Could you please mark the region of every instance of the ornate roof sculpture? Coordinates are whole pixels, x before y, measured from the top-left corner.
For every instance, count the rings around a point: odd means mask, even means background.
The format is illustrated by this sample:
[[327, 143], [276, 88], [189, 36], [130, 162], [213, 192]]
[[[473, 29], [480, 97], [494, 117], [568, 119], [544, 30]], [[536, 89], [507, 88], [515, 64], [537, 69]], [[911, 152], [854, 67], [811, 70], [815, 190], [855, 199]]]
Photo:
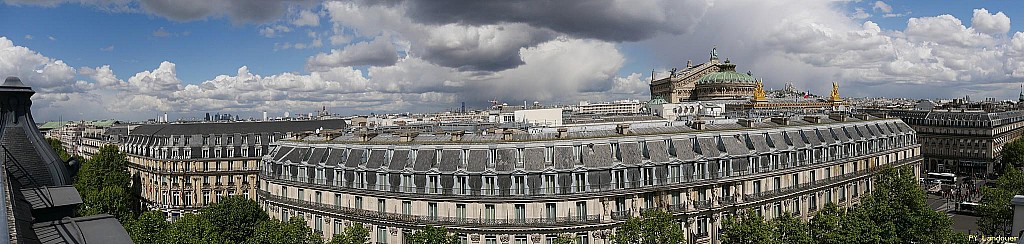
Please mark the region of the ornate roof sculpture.
[[65, 162], [59, 158], [40, 133], [32, 117], [30, 109], [32, 102], [30, 98], [35, 92], [16, 77], [8, 77], [0, 87], [0, 148], [4, 155], [1, 160], [0, 177], [0, 208], [5, 209], [0, 215], [0, 219], [8, 223], [7, 228], [0, 228], [0, 236], [9, 236], [12, 243], [132, 243], [131, 239], [117, 219], [107, 214], [87, 216], [75, 216], [74, 210], [83, 203], [80, 194], [71, 184], [73, 173], [71, 167], [78, 163], [73, 161]]
[[838, 89], [838, 84], [835, 82], [833, 82], [833, 88], [830, 95], [830, 101], [841, 101], [841, 100]]
[[755, 88], [753, 100], [756, 102], [762, 102], [767, 101], [766, 96], [766, 92], [764, 89], [762, 80], [758, 80], [755, 85]]

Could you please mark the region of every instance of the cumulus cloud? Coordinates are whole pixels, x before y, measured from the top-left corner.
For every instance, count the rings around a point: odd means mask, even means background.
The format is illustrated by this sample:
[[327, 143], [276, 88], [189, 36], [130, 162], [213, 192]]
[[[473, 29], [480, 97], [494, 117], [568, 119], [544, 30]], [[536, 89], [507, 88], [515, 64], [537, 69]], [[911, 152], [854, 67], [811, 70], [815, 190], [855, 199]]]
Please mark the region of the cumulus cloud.
[[31, 35], [28, 34], [23, 37], [28, 40], [32, 40], [34, 37]]
[[396, 48], [387, 37], [381, 36], [371, 41], [352, 44], [340, 50], [338, 49], [331, 50], [330, 54], [324, 53], [320, 53], [307, 59], [306, 66], [307, 69], [317, 71], [329, 69], [333, 67], [369, 65], [374, 66], [389, 66], [395, 64], [399, 58]]
[[143, 71], [136, 74], [128, 79], [128, 84], [131, 90], [131, 91], [143, 94], [157, 96], [166, 95], [171, 92], [179, 90], [182, 86], [182, 81], [177, 77], [176, 70], [176, 64], [164, 60], [159, 66], [159, 67], [151, 71]]
[[272, 25], [274, 26], [269, 26], [262, 28], [259, 30], [260, 34], [268, 38], [271, 38], [276, 37], [283, 33], [291, 32], [292, 30], [288, 26], [282, 25]]
[[873, 5], [872, 9], [875, 10], [880, 11], [883, 13], [892, 13], [893, 9], [890, 5], [882, 1], [876, 1]]
[[292, 21], [292, 24], [296, 26], [313, 26], [311, 27], [319, 26], [320, 20], [318, 14], [308, 10], [302, 10], [296, 19]]
[[7, 76], [15, 76], [19, 77], [26, 83], [44, 92], [61, 93], [74, 92], [74, 78], [76, 74], [76, 70], [61, 60], [44, 56], [28, 48], [15, 45], [11, 40], [6, 37], [0, 36], [0, 61], [0, 74]]
[[995, 14], [990, 14], [988, 10], [983, 8], [981, 9], [974, 9], [972, 21], [972, 27], [982, 33], [991, 34], [1004, 34], [1008, 32], [1010, 28], [1010, 19], [1002, 11]]

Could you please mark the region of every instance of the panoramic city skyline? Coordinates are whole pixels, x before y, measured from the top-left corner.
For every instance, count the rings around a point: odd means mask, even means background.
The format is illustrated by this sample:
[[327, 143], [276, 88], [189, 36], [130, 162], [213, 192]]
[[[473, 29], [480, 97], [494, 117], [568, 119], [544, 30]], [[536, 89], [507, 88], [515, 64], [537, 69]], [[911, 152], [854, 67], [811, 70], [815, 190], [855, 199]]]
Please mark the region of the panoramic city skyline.
[[453, 1], [448, 3], [397, 1], [382, 4], [359, 1], [321, 2], [268, 1], [238, 4], [228, 1], [197, 1], [191, 4], [123, 1], [7, 1], [0, 8], [0, 23], [0, 74], [19, 77], [37, 90], [34, 109], [38, 121], [65, 119], [149, 119], [168, 112], [173, 117], [199, 117], [206, 112], [223, 112], [258, 118], [260, 112], [311, 112], [322, 107], [344, 114], [441, 111], [465, 103], [478, 107], [495, 98], [515, 105], [525, 100], [550, 104], [649, 98], [652, 68], [656, 78], [664, 78], [672, 68], [685, 68], [687, 60], [706, 62], [711, 48], [717, 46], [722, 58], [732, 60], [739, 72], [750, 71], [770, 89], [780, 89], [787, 81], [818, 95], [827, 94], [833, 81], [841, 85], [844, 97], [880, 96], [918, 98], [945, 98], [958, 97], [1016, 99], [1024, 74], [1024, 33], [1010, 21], [1021, 9], [1013, 3], [992, 1], [947, 3], [936, 7], [922, 1], [684, 1], [552, 3], [533, 1], [493, 4]]

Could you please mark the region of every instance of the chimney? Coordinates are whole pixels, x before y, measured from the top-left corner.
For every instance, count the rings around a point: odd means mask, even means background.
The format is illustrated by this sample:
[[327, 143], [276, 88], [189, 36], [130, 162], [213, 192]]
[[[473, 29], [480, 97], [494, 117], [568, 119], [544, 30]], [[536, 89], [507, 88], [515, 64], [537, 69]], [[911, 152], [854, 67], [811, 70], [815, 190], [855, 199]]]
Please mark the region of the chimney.
[[464, 134], [464, 131], [455, 131], [451, 133], [451, 141], [462, 141], [462, 138]]
[[399, 133], [399, 141], [402, 142], [410, 142], [415, 136], [415, 134], [411, 132], [403, 132]]
[[814, 115], [810, 115], [808, 116], [804, 116], [804, 120], [811, 123], [820, 123], [821, 121], [821, 117]]
[[618, 124], [616, 127], [616, 133], [623, 135], [627, 135], [630, 134], [630, 124], [622, 123], [624, 124]]
[[790, 118], [786, 117], [774, 117], [769, 120], [772, 122], [781, 125], [790, 125]]
[[512, 141], [513, 139], [513, 133], [512, 129], [503, 129], [502, 134], [502, 139], [505, 141]]
[[861, 120], [870, 120], [871, 118], [871, 116], [866, 113], [858, 113], [853, 115], [855, 116], [854, 117]]
[[842, 113], [831, 113], [829, 116], [829, 118], [833, 120], [842, 122], [847, 121], [848, 116], [847, 118], [846, 114]]
[[557, 129], [557, 138], [567, 138], [568, 136], [568, 128], [562, 127]]
[[699, 130], [704, 130], [706, 129], [706, 125], [705, 121], [701, 120], [693, 120], [695, 121], [691, 121], [690, 126], [692, 129]]
[[742, 118], [738, 120], [738, 124], [739, 124], [744, 127], [752, 127], [753, 123], [756, 122], [752, 119], [746, 118]]

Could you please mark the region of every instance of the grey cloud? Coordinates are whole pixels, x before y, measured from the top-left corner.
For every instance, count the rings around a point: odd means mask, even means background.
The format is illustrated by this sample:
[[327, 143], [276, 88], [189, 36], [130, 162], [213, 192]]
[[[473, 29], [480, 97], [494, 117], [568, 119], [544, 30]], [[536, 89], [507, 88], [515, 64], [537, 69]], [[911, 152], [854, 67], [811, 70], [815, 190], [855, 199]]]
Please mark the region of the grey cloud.
[[398, 59], [398, 54], [396, 48], [390, 41], [388, 37], [380, 36], [369, 42], [363, 42], [352, 44], [340, 50], [336, 49], [332, 50], [329, 54], [325, 53], [320, 53], [307, 59], [306, 68], [312, 71], [320, 71], [329, 69], [334, 67], [367, 65], [376, 66], [389, 66], [395, 64]]
[[407, 0], [408, 10], [413, 19], [426, 23], [439, 24], [454, 23], [472, 25], [483, 25], [505, 23], [526, 23], [532, 26], [549, 29], [581, 38], [593, 38], [610, 41], [637, 41], [646, 39], [660, 33], [681, 34], [688, 32], [699, 20], [705, 10], [712, 3], [702, 0], [676, 0], [654, 1], [614, 0], [562, 1], [537, 0], [480, 1], [475, 0]]

